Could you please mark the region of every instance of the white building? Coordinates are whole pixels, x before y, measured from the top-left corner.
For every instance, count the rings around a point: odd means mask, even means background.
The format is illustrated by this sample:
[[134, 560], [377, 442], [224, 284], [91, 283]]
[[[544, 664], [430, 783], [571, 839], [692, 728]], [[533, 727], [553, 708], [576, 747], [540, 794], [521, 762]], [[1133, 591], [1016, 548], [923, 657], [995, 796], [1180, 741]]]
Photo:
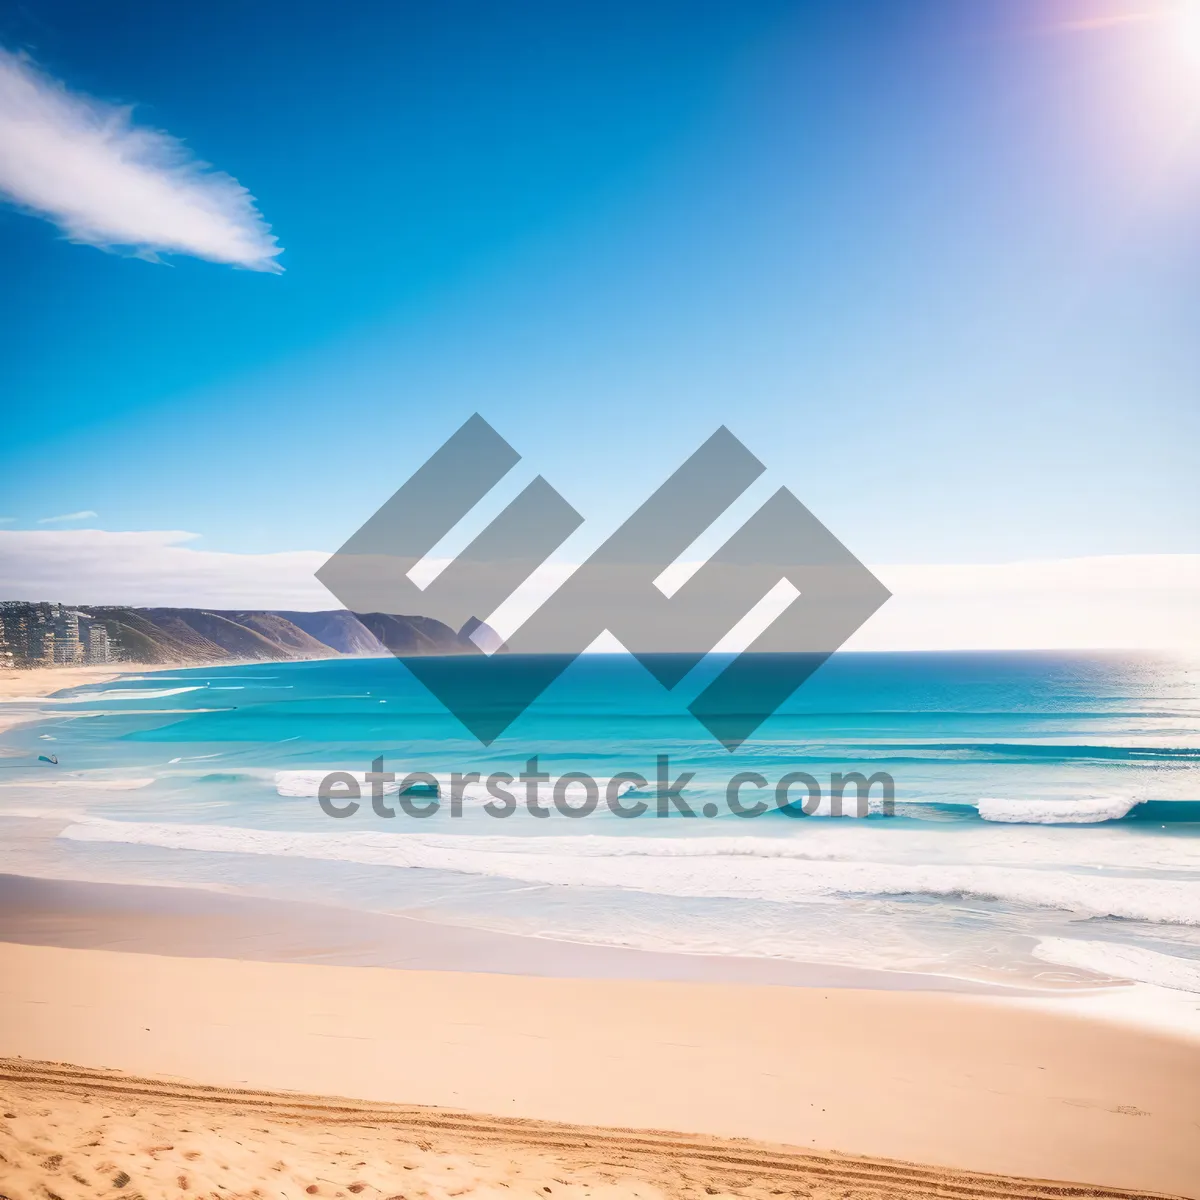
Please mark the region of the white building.
[[94, 622], [87, 631], [87, 640], [86, 663], [91, 664], [108, 664], [111, 660], [111, 651], [108, 632], [104, 625]]
[[53, 660], [56, 665], [73, 664], [80, 661], [82, 649], [79, 636], [79, 618], [77, 613], [62, 611], [55, 617], [53, 637]]

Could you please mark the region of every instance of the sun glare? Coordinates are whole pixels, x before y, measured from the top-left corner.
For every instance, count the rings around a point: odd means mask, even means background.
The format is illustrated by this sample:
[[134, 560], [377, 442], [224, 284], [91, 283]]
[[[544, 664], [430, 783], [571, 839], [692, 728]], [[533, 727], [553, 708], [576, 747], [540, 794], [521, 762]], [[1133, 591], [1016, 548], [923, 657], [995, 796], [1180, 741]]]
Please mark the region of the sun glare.
[[1191, 62], [1200, 68], [1200, 0], [1183, 0], [1173, 8], [1170, 21], [1170, 36], [1178, 48]]

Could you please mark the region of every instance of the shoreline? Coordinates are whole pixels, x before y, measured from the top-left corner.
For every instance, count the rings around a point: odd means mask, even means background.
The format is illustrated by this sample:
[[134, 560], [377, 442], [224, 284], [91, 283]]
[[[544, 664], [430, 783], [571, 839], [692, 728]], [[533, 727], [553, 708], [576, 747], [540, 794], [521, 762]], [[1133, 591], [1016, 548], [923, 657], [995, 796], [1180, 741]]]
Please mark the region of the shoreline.
[[[62, 713], [47, 714], [36, 708], [26, 709], [8, 707], [25, 704], [36, 705], [53, 700], [57, 693], [86, 685], [104, 685], [128, 675], [148, 675], [203, 668], [207, 666], [234, 667], [261, 664], [272, 660], [232, 660], [217, 663], [189, 662], [157, 663], [119, 662], [102, 665], [44, 665], [0, 670], [0, 733], [0, 737], [13, 728], [52, 717], [62, 717]], [[325, 661], [314, 659], [295, 659], [286, 661]]]
[[1193, 1137], [1200, 1106], [1200, 1048], [1198, 1044], [978, 995], [624, 979], [578, 979], [181, 957], [0, 943], [0, 1056], [110, 1070], [160, 1080], [325, 1096], [629, 1130], [677, 1130], [958, 1169], [1200, 1198], [1200, 1140]]
[[183, 669], [187, 664], [149, 664], [118, 662], [101, 665], [64, 665], [60, 666], [42, 665], [25, 668], [11, 668], [0, 671], [0, 698], [14, 702], [21, 699], [34, 702], [48, 698], [48, 694], [90, 683], [107, 683], [125, 674]]
[[982, 979], [945, 973], [790, 959], [649, 949], [494, 930], [450, 922], [417, 911], [391, 913], [195, 886], [101, 881], [9, 872], [0, 874], [0, 942], [81, 950], [106, 950], [184, 958], [221, 958], [268, 963], [291, 963], [539, 978], [707, 983], [991, 997], [1010, 1005], [1178, 1039], [1200, 1047], [1197, 995], [1119, 977], [1079, 971], [1071, 978]]
[[0, 873], [0, 942], [84, 950], [118, 950], [128, 953], [280, 963], [295, 963], [554, 978], [651, 980], [1005, 996], [1010, 999], [1038, 999], [1103, 990], [1091, 984], [1050, 989], [993, 984], [940, 975], [777, 959], [655, 951], [498, 932], [406, 914], [389, 914], [187, 887], [96, 882]]
[[[0, 699], [9, 703], [27, 702], [35, 703], [51, 698], [55, 693], [88, 684], [104, 684], [132, 674], [142, 675], [211, 667], [236, 667], [280, 660], [231, 660], [214, 663], [192, 662], [145, 663], [126, 661], [119, 661], [101, 665], [44, 665], [0, 670]], [[311, 659], [282, 660], [285, 661], [319, 661]]]
[[[0, 671], [0, 702], [7, 706], [25, 703], [35, 705], [51, 699], [55, 693], [89, 684], [98, 685], [114, 681], [125, 675], [188, 669], [197, 664], [148, 664], [120, 662], [101, 665], [38, 666], [27, 668], [11, 668]], [[17, 725], [41, 719], [43, 714], [37, 711], [11, 711], [6, 708], [0, 709], [0, 734]]]

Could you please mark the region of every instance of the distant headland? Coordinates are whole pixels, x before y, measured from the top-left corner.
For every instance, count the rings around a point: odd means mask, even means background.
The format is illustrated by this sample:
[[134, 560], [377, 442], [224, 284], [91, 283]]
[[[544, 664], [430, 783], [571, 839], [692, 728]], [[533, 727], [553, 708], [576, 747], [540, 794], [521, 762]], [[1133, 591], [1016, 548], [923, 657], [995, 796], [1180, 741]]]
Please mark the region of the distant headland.
[[70, 605], [48, 602], [0, 601], [0, 666], [18, 668], [135, 662], [141, 664], [202, 664], [250, 660], [271, 661], [351, 656], [481, 654], [478, 642], [494, 635], [472, 618], [459, 632], [434, 619], [417, 615], [357, 614], [344, 610], [318, 612]]

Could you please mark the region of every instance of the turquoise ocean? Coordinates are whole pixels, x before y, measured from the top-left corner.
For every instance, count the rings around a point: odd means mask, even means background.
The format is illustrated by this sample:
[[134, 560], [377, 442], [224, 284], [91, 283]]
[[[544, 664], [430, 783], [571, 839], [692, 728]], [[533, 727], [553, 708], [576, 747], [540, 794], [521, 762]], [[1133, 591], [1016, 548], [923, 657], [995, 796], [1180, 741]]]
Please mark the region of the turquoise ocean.
[[[182, 886], [313, 902], [568, 941], [711, 955], [759, 956], [1040, 987], [1124, 979], [1200, 1005], [1200, 662], [1144, 655], [1038, 653], [843, 653], [830, 660], [735, 753], [729, 753], [633, 660], [621, 655], [584, 655], [491, 747], [482, 746], [394, 659], [349, 659], [188, 669], [124, 677], [109, 683], [5, 703], [3, 712], [35, 711], [39, 718], [0, 735], [0, 871], [53, 878]], [[533, 816], [521, 801], [506, 819], [488, 814], [483, 784], [467, 783], [457, 815], [448, 802], [450, 773], [519, 773], [534, 755], [548, 776], [582, 771], [601, 781], [632, 771], [651, 781], [621, 799], [648, 801], [647, 815], [626, 820], [600, 806], [582, 819], [554, 810], [548, 784], [537, 791], [550, 815]], [[895, 781], [894, 812], [886, 812], [877, 786], [865, 816], [849, 802], [838, 817], [825, 800], [809, 815], [773, 806], [753, 819], [731, 813], [725, 791], [732, 775], [753, 771], [773, 785], [785, 773], [806, 772], [826, 787], [832, 772], [886, 772]], [[440, 780], [443, 803], [433, 816], [409, 817], [385, 788], [386, 818], [365, 801], [354, 815], [334, 820], [318, 804], [319, 781], [328, 771], [366, 772], [379, 756], [388, 772], [429, 772]], [[662, 755], [672, 777], [693, 773], [681, 795], [697, 816], [656, 816], [655, 778]], [[748, 786], [744, 805], [775, 794]], [[586, 794], [578, 783], [565, 795], [576, 805]]]

